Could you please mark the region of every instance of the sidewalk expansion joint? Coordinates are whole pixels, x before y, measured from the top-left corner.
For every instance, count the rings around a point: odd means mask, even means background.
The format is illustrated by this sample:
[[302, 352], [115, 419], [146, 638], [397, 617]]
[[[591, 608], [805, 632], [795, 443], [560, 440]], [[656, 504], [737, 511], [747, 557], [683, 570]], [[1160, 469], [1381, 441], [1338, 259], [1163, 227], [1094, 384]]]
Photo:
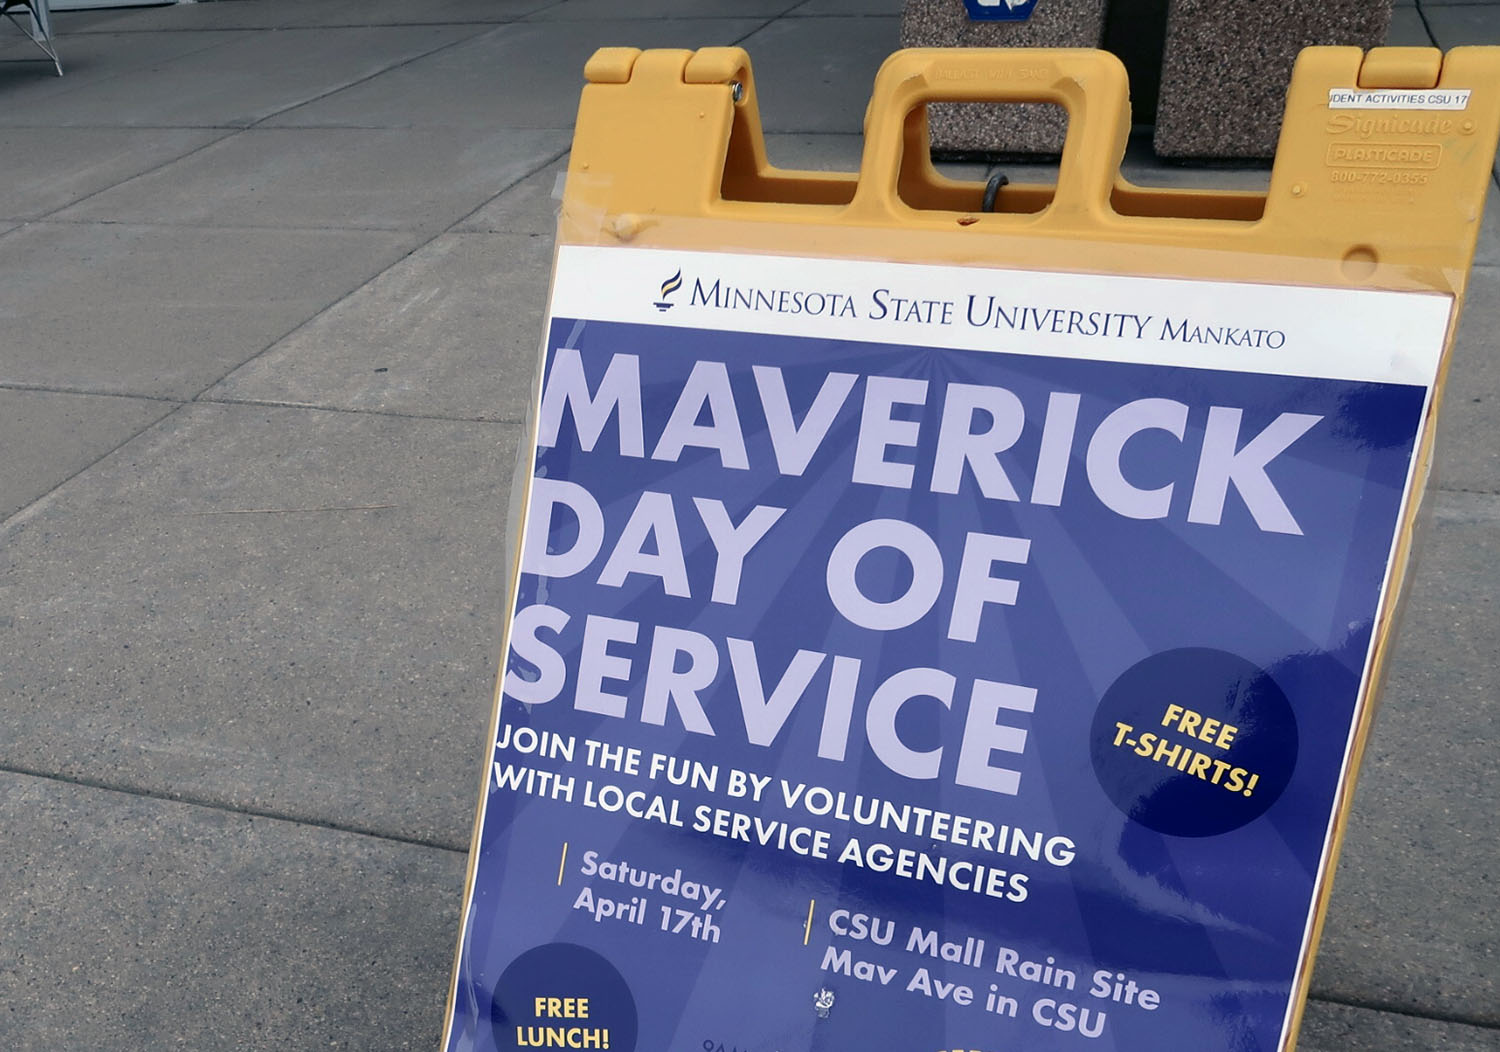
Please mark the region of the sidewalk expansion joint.
[[106, 390], [77, 386], [62, 386], [53, 384], [30, 383], [22, 381], [0, 381], [0, 390], [34, 393], [45, 393], [110, 398], [116, 398], [165, 403], [177, 407], [186, 404], [186, 399], [164, 395], [115, 390]]
[[570, 147], [561, 150], [524, 171], [505, 187], [470, 212], [412, 246], [387, 265], [269, 342], [257, 353], [239, 362], [201, 389], [190, 401], [209, 401], [202, 397], [235, 372], [268, 353], [282, 342], [336, 308], [388, 271], [410, 258], [478, 213], [483, 207], [559, 160], [570, 152]]
[[1416, 12], [1433, 47], [1441, 47], [1437, 42], [1437, 39], [1422, 3], [1419, 0], [1415, 5]]
[[49, 217], [88, 201], [100, 195], [160, 171], [170, 166], [200, 153], [239, 134], [243, 128], [216, 127], [208, 129], [188, 129], [222, 131], [226, 133], [181, 154], [165, 159], [159, 164], [84, 195], [39, 216], [33, 221], [38, 222], [69, 223], [82, 226], [81, 221], [49, 219]]
[[1437, 484], [1430, 487], [1431, 492], [1485, 496], [1500, 496], [1500, 490], [1456, 485]]
[[519, 416], [511, 418], [472, 416], [375, 409], [355, 408], [319, 404], [245, 398], [212, 398], [201, 395], [184, 404], [192, 405], [253, 407], [277, 409], [288, 409], [421, 421], [492, 425], [515, 427], [524, 423], [524, 418]]
[[359, 77], [259, 117], [242, 126], [246, 130], [259, 127], [264, 122], [375, 79], [441, 52], [470, 42], [513, 23], [502, 23], [498, 25], [479, 24], [474, 32], [396, 62], [366, 76]]
[[[184, 403], [166, 399], [152, 399], [171, 406], [162, 416], [125, 436], [122, 440], [59, 481], [52, 487], [9, 515], [0, 518], [0, 542], [6, 537], [12, 524], [30, 516], [33, 509], [37, 508], [68, 484], [152, 429], [157, 427], [182, 409]], [[117, 395], [103, 395], [100, 397], [134, 397]], [[25, 390], [47, 390], [34, 388], [9, 388]], [[93, 392], [75, 392], [89, 394]]]
[[499, 198], [514, 189], [522, 182], [538, 174], [557, 162], [568, 156], [571, 151], [571, 142], [569, 146], [557, 151], [533, 167], [470, 211], [453, 222], [431, 240], [436, 240], [436, 236], [452, 233], [505, 233], [501, 231], [457, 231], [456, 228], [470, 220]]
[[393, 833], [351, 823], [343, 823], [264, 808], [246, 807], [189, 795], [140, 789], [112, 784], [103, 780], [57, 773], [0, 762], [0, 773], [20, 775], [79, 787], [168, 803], [179, 804], [229, 814], [275, 821], [463, 855], [468, 854], [468, 844], [461, 846], [437, 839]]
[[78, 227], [94, 226], [127, 228], [149, 230], [171, 230], [190, 229], [234, 232], [263, 231], [292, 234], [307, 233], [421, 235], [427, 232], [420, 227], [406, 226], [382, 226], [255, 224], [251, 223], [229, 224], [213, 221], [177, 221], [89, 218], [42, 218], [25, 222]]
[[1462, 1025], [1490, 1031], [1500, 1031], [1500, 1020], [1462, 1013], [1446, 1013], [1422, 1010], [1409, 1005], [1375, 999], [1368, 999], [1311, 993], [1308, 1000], [1346, 1007], [1378, 1012], [1416, 1020]]

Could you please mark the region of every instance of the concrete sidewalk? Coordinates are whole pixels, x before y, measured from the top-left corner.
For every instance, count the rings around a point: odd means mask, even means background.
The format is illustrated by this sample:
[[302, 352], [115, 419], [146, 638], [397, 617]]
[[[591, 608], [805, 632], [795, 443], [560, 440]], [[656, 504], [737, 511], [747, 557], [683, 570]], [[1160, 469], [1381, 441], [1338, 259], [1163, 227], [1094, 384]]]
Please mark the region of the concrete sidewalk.
[[[584, 60], [597, 46], [746, 46], [754, 61], [774, 161], [856, 167], [862, 112], [877, 65], [897, 45], [899, 0], [227, 0], [171, 7], [54, 14], [65, 77], [7, 23], [0, 23], [0, 677], [0, 1049], [433, 1049], [441, 1027], [500, 636], [503, 528], [518, 426], [525, 411], [550, 261], [554, 184], [564, 168]], [[1500, 561], [1500, 214], [1493, 197], [1452, 372], [1430, 528], [1348, 835], [1302, 1040], [1305, 1050], [1500, 1050], [1496, 806]], [[1500, 43], [1500, 3], [1398, 5], [1392, 43]], [[1133, 157], [1133, 178], [1263, 186], [1266, 173], [1162, 169]]]

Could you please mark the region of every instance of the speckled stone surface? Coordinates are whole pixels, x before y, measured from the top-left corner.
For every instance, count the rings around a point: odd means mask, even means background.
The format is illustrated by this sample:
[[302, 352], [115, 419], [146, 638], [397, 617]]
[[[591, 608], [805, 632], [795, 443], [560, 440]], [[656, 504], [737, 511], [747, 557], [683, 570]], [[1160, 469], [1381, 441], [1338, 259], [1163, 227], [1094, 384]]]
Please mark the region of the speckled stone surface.
[[[976, 22], [969, 20], [962, 0], [906, 0], [901, 27], [901, 47], [1099, 47], [1103, 40], [1105, 0], [1040, 0], [1030, 19], [1023, 22]], [[996, 105], [992, 104], [933, 104], [929, 114], [933, 150], [940, 155], [967, 155], [1060, 154], [1066, 132], [1065, 114], [1060, 107], [1043, 104]]]
[[1391, 17], [1391, 0], [1283, 0], [1277, 4], [1259, 0], [1172, 0], [1169, 9], [1154, 144], [1158, 156], [1173, 158], [1267, 158], [1274, 154], [1282, 119], [1285, 96], [1295, 58], [1302, 48], [1315, 45], [1352, 45], [1368, 48], [1384, 44]]

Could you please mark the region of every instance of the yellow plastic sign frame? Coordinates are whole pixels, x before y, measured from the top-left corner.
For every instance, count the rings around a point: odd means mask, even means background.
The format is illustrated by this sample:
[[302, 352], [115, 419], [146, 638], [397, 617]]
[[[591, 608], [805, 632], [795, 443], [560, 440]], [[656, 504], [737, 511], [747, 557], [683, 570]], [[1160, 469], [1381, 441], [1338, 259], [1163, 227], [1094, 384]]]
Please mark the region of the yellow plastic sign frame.
[[[875, 80], [859, 173], [793, 171], [774, 167], [767, 159], [748, 54], [737, 48], [644, 51], [609, 47], [589, 60], [558, 229], [558, 247], [590, 246], [984, 267], [1011, 270], [1438, 294], [1452, 298], [1443, 355], [1418, 441], [1414, 484], [1400, 521], [1394, 559], [1374, 629], [1375, 640], [1314, 904], [1311, 939], [1296, 982], [1287, 1049], [1294, 1047], [1348, 810], [1386, 662], [1432, 447], [1449, 354], [1467, 283], [1500, 130], [1500, 49], [1308, 48], [1296, 63], [1268, 193], [1139, 188], [1118, 172], [1130, 126], [1127, 75], [1116, 58], [1098, 51], [919, 49], [892, 54]], [[930, 164], [925, 104], [933, 102], [1052, 102], [1067, 109], [1069, 129], [1056, 185], [1006, 185], [999, 212], [982, 210], [983, 184], [949, 179]], [[480, 807], [465, 896], [466, 919], [473, 907], [484, 807]], [[500, 729], [501, 671], [489, 743]], [[527, 516], [524, 498], [513, 511], [517, 524]]]

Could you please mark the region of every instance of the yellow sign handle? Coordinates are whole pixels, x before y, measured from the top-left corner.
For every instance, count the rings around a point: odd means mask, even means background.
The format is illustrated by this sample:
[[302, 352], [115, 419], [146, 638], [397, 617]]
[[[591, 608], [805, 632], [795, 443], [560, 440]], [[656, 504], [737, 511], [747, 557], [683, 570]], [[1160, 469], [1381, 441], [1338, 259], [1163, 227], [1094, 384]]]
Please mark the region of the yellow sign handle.
[[865, 147], [852, 212], [896, 218], [911, 212], [902, 188], [941, 180], [929, 167], [925, 105], [932, 102], [1053, 103], [1066, 108], [1068, 129], [1052, 206], [1035, 218], [1038, 226], [1087, 214], [1098, 218], [1108, 214], [1110, 196], [1129, 132], [1130, 120], [1127, 72], [1111, 53], [1083, 49], [1015, 50], [930, 48], [900, 51], [889, 58], [878, 73], [865, 123]]
[[[797, 171], [774, 167], [766, 154], [749, 57], [742, 49], [645, 50], [603, 49], [588, 64], [559, 231], [564, 243], [698, 244], [739, 251], [826, 251], [836, 235], [839, 254], [865, 258], [923, 258], [1013, 266], [1463, 293], [1500, 132], [1500, 48], [1406, 49], [1309, 48], [1299, 57], [1288, 93], [1284, 126], [1267, 193], [1134, 186], [1118, 172], [1130, 126], [1127, 76], [1115, 56], [1093, 50], [915, 49], [892, 54], [879, 72], [866, 120], [860, 172]], [[934, 168], [928, 155], [927, 104], [947, 102], [1053, 103], [1066, 109], [1069, 124], [1056, 184], [1011, 184], [993, 215], [983, 210], [984, 183], [951, 179]]]

